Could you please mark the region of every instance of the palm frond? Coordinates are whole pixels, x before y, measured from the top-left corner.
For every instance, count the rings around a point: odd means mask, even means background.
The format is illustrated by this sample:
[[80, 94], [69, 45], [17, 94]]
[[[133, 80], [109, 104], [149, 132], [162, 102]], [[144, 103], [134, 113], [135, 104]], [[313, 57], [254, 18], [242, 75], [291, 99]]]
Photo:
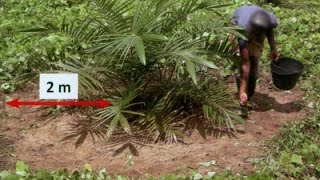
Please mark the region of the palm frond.
[[70, 37], [79, 42], [90, 42], [94, 40], [97, 36], [102, 34], [107, 31], [106, 29], [98, 28], [91, 28], [94, 24], [92, 20], [88, 17], [80, 22], [74, 21], [70, 23], [67, 23], [65, 17], [63, 20], [61, 24], [62, 25], [55, 25], [51, 23], [49, 23], [43, 27], [27, 28], [19, 30], [21, 32], [26, 32], [43, 33], [47, 33], [45, 34], [52, 33], [62, 33]]
[[163, 52], [159, 53], [161, 58], [164, 58], [172, 60], [175, 64], [176, 74], [179, 79], [180, 75], [186, 73], [183, 71], [187, 71], [195, 84], [197, 84], [197, 78], [196, 73], [199, 68], [197, 67], [200, 65], [215, 69], [219, 69], [218, 68], [213, 62], [206, 59], [206, 51], [202, 50], [196, 47], [201, 45], [202, 40], [188, 40], [184, 38], [175, 38], [173, 37], [167, 42]]
[[170, 12], [169, 16], [173, 17], [172, 18], [168, 18], [168, 20], [166, 23], [166, 30], [172, 30], [179, 26], [183, 25], [184, 22], [188, 22], [188, 16], [189, 18], [191, 14], [202, 11], [211, 11], [218, 12], [213, 10], [215, 10], [215, 9], [232, 5], [233, 4], [217, 4], [216, 1], [210, 0], [200, 0], [202, 1], [196, 0], [185, 0], [177, 6], [173, 8], [172, 7], [172, 12]]
[[[87, 51], [90, 52], [95, 53], [99, 55], [102, 54], [106, 54], [118, 59], [118, 63], [125, 64], [125, 60], [130, 61], [136, 61], [135, 55], [139, 56], [137, 57], [143, 65], [147, 65], [146, 52], [146, 43], [154, 41], [165, 41], [169, 38], [163, 35], [155, 33], [146, 33], [139, 35], [129, 33], [131, 34], [114, 34], [102, 35], [97, 38], [94, 42], [94, 46]], [[133, 50], [135, 50], [135, 54], [134, 54]]]
[[106, 26], [115, 30], [112, 32], [120, 32], [124, 33], [129, 32], [132, 22], [132, 15], [128, 13], [134, 8], [135, 0], [120, 1], [116, 0], [93, 0], [93, 2], [98, 9], [103, 15], [102, 19], [106, 21], [108, 25]]
[[[237, 109], [238, 105], [234, 99], [233, 99], [231, 94], [232, 94], [228, 87], [224, 84], [218, 81], [214, 83], [215, 84], [210, 83], [211, 89], [210, 91], [204, 89], [203, 91], [199, 91], [200, 96], [203, 98], [204, 104], [203, 108], [204, 116], [206, 119], [215, 121], [211, 124], [220, 126], [225, 125], [230, 128], [234, 129], [233, 122], [234, 120], [240, 122], [238, 123], [242, 123], [244, 122], [242, 118], [240, 117], [234, 112], [231, 110]], [[213, 84], [215, 88], [212, 88]]]
[[134, 46], [135, 38], [133, 35], [129, 34], [124, 34], [120, 35], [114, 34], [111, 34], [107, 35], [103, 35], [98, 38], [95, 42], [95, 46], [89, 49], [90, 52], [98, 54], [98, 55], [105, 54], [111, 55], [113, 57], [118, 57], [118, 62], [120, 61], [124, 61], [128, 56], [131, 52], [131, 48]]
[[[99, 37], [96, 42], [95, 46], [89, 51], [96, 53], [106, 53], [118, 57], [119, 61], [123, 63], [125, 59], [129, 59], [126, 57], [134, 55], [130, 52], [134, 49], [139, 58], [141, 63], [145, 65], [147, 64], [146, 57], [146, 50], [145, 43], [149, 41], [162, 41], [167, 40], [167, 37], [163, 35], [156, 32], [151, 32], [161, 25], [161, 22], [158, 21], [161, 20], [161, 16], [165, 13], [167, 8], [173, 3], [173, 1], [153, 0], [145, 6], [143, 6], [146, 2], [136, 2], [135, 12], [130, 23], [126, 22], [127, 25], [131, 23], [131, 31], [124, 33], [120, 31], [117, 33], [104, 35]], [[110, 10], [118, 3], [111, 1], [109, 2], [105, 1], [101, 2], [103, 7]], [[117, 19], [114, 20], [117, 21]]]
[[97, 120], [95, 123], [95, 128], [99, 128], [105, 126], [109, 127], [108, 128], [107, 133], [107, 138], [110, 138], [117, 127], [119, 123], [124, 130], [124, 131], [131, 135], [131, 130], [129, 122], [130, 117], [135, 116], [144, 116], [144, 114], [142, 113], [131, 110], [129, 109], [133, 106], [140, 104], [141, 103], [132, 103], [134, 100], [138, 95], [138, 90], [139, 89], [134, 86], [130, 86], [129, 88], [124, 90], [121, 97], [110, 97], [109, 100], [111, 103], [113, 105], [106, 108], [97, 110], [96, 113]]
[[81, 94], [88, 95], [98, 91], [100, 93], [104, 92], [104, 87], [101, 82], [102, 81], [96, 80], [100, 78], [97, 75], [101, 76], [108, 71], [106, 68], [98, 67], [94, 67], [87, 65], [85, 65], [81, 62], [77, 60], [73, 60], [73, 61], [66, 62], [62, 62], [60, 61], [56, 63], [50, 63], [54, 66], [58, 68], [58, 72], [68, 72], [77, 73], [79, 76], [79, 89], [81, 93]]
[[132, 33], [136, 34], [140, 34], [148, 32], [153, 31], [162, 25], [163, 16], [167, 13], [171, 6], [176, 3], [175, 1], [171, 0], [152, 0], [145, 6], [141, 5], [143, 4], [142, 2], [138, 3], [137, 4], [136, 11], [134, 15], [134, 20], [132, 26]]
[[232, 58], [234, 56], [235, 52], [235, 51], [232, 46], [229, 39], [228, 38], [224, 39], [217, 38], [211, 41], [214, 41], [209, 45], [208, 50], [209, 55], [218, 56], [228, 58]]
[[[99, 96], [108, 99], [113, 105], [93, 112], [84, 126], [77, 125], [78, 135], [74, 134], [70, 135], [71, 138], [78, 137], [76, 145], [80, 145], [88, 136], [106, 138], [113, 141], [119, 137], [125, 144], [120, 150], [133, 148], [128, 139], [139, 137], [156, 142], [163, 141], [173, 143], [183, 138], [185, 134], [184, 129], [191, 129], [192, 124], [196, 124], [198, 130], [203, 129], [203, 137], [217, 129], [234, 129], [234, 122], [243, 122], [233, 111], [237, 106], [226, 85], [215, 79], [207, 71], [203, 71], [203, 66], [219, 71], [220, 59], [233, 59], [234, 52], [229, 41], [222, 38], [217, 34], [221, 33], [231, 33], [243, 38], [240, 30], [232, 27], [225, 27], [226, 23], [222, 17], [220, 21], [211, 21], [212, 16], [205, 19], [200, 18], [204, 11], [214, 14], [216, 9], [226, 6], [226, 4], [216, 4], [217, 0], [185, 0], [181, 1], [163, 0], [137, 1], [133, 0], [92, 0], [98, 11], [82, 21], [67, 22], [66, 18], [60, 25], [49, 24], [43, 27], [23, 30], [25, 32], [62, 33], [72, 38], [73, 42], [85, 42], [88, 46], [80, 58], [73, 58], [68, 56], [69, 48], [57, 63], [52, 57], [45, 69], [77, 73], [80, 79], [80, 89], [82, 93], [87, 93], [89, 97]], [[71, 45], [72, 51], [80, 52], [77, 43]], [[207, 31], [208, 37], [202, 34]]]
[[[193, 104], [193, 109], [200, 109], [195, 114], [195, 118], [188, 118], [187, 122], [185, 123], [187, 127], [191, 127], [196, 126], [195, 128], [202, 132], [203, 129], [216, 129], [216, 130], [228, 128], [234, 130], [234, 122], [243, 123], [243, 119], [233, 111], [238, 108], [238, 104], [236, 102], [232, 97], [232, 94], [227, 86], [221, 82], [210, 78], [200, 85], [196, 86], [192, 86], [188, 85], [183, 88], [178, 94], [183, 95]], [[202, 135], [206, 138], [206, 131], [203, 131]], [[202, 114], [199, 114], [201, 108]], [[186, 89], [190, 89], [187, 92]]]
[[148, 131], [148, 135], [152, 137], [154, 142], [165, 141], [169, 143], [177, 142], [177, 139], [183, 137], [183, 134], [178, 130], [180, 129], [178, 120], [183, 120], [180, 108], [176, 109], [174, 100], [175, 96], [172, 91], [168, 91], [163, 97], [157, 100], [152, 104], [154, 105], [149, 104], [150, 107], [148, 109], [145, 116], [137, 120], [136, 124], [142, 129], [146, 129]]

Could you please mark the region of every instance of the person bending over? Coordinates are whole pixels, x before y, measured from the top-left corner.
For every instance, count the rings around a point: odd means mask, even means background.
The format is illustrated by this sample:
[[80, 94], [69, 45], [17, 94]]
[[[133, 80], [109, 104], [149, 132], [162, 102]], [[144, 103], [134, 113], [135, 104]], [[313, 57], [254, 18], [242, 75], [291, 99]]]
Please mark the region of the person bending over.
[[[255, 91], [256, 83], [258, 76], [258, 68], [259, 60], [261, 57], [264, 45], [264, 41], [267, 37], [271, 50], [270, 57], [272, 60], [276, 60], [279, 58], [279, 54], [277, 50], [274, 34], [274, 28], [276, 28], [278, 24], [275, 16], [271, 13], [265, 10], [258, 6], [254, 5], [246, 5], [238, 8], [234, 13], [231, 22], [234, 25], [240, 26], [244, 29], [247, 40], [242, 39], [238, 37], [238, 48], [240, 52], [241, 61], [241, 65], [239, 67], [239, 72], [237, 75], [237, 83], [239, 91], [239, 99], [241, 107], [254, 107], [255, 105], [252, 101], [252, 97]], [[247, 116], [247, 112], [243, 112], [242, 116]]]

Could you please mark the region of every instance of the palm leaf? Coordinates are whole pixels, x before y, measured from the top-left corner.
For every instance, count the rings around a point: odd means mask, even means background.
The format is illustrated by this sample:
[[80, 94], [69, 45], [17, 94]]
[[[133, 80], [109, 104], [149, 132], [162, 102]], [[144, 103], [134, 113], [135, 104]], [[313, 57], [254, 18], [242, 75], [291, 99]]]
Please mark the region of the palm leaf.
[[115, 32], [127, 32], [130, 27], [130, 24], [132, 24], [132, 17], [127, 13], [129, 12], [134, 8], [134, 4], [135, 0], [120, 1], [116, 0], [93, 0], [93, 2], [101, 13], [104, 15], [103, 18], [104, 20], [108, 20], [107, 22], [112, 24], [109, 25], [115, 27]]
[[138, 94], [138, 88], [135, 88], [133, 84], [132, 86], [131, 86], [123, 92], [121, 97], [113, 97], [109, 99], [112, 105], [106, 108], [97, 110], [96, 112], [96, 116], [98, 119], [95, 123], [95, 128], [98, 128], [104, 125], [108, 126], [107, 134], [107, 138], [110, 138], [114, 132], [117, 127], [118, 123], [128, 134], [132, 134], [131, 129], [128, 119], [129, 118], [133, 116], [143, 116], [144, 114], [142, 113], [133, 111], [127, 109], [138, 104], [140, 103], [132, 103], [137, 96]]
[[[106, 72], [108, 72], [107, 69], [99, 67], [93, 67], [86, 65], [85, 65], [79, 61], [74, 60], [72, 61], [66, 62], [64, 63], [60, 61], [56, 63], [50, 63], [54, 66], [60, 69], [58, 72], [68, 72], [77, 73], [79, 76], [79, 84], [80, 82], [79, 88], [82, 93], [88, 95], [89, 92], [103, 92], [104, 90], [103, 86], [99, 80], [97, 80], [97, 74], [101, 73], [100, 74], [100, 75]], [[57, 72], [55, 69], [54, 72]]]
[[196, 45], [198, 45], [203, 41], [195, 40], [187, 40], [183, 38], [179, 38], [173, 37], [173, 38], [169, 40], [165, 47], [163, 52], [160, 52], [160, 57], [162, 58], [171, 59], [176, 65], [176, 73], [179, 79], [180, 74], [184, 74], [183, 68], [187, 69], [186, 70], [189, 74], [195, 84], [197, 84], [196, 72], [199, 65], [202, 65], [211, 68], [218, 69], [218, 67], [211, 61], [206, 59], [206, 54], [207, 52], [196, 47]]
[[136, 36], [134, 40], [135, 44], [135, 48], [140, 60], [143, 65], [146, 65], [146, 57], [144, 44], [141, 38], [137, 36]]
[[134, 15], [134, 18], [132, 26], [132, 33], [137, 34], [143, 34], [143, 33], [152, 31], [156, 29], [162, 25], [163, 16], [167, 13], [171, 6], [176, 3], [175, 1], [171, 0], [152, 0], [145, 6], [144, 7], [142, 2], [136, 4], [136, 11]]
[[228, 58], [232, 58], [234, 56], [235, 52], [230, 42], [227, 38], [223, 40], [222, 40], [218, 38], [214, 40], [213, 39], [213, 43], [209, 45], [208, 50], [209, 55], [219, 56]]
[[69, 23], [66, 22], [65, 17], [63, 20], [61, 24], [62, 25], [57, 26], [51, 23], [49, 23], [43, 27], [27, 28], [19, 30], [19, 32], [32, 32], [39, 33], [39, 32], [48, 34], [49, 33], [62, 33], [72, 38], [78, 42], [90, 42], [94, 40], [97, 36], [106, 32], [106, 29], [98, 28], [91, 28], [94, 24], [92, 20], [88, 17], [78, 23], [76, 21]]
[[172, 91], [168, 91], [164, 96], [152, 105], [148, 109], [145, 116], [137, 120], [136, 124], [141, 128], [145, 129], [149, 132], [147, 136], [152, 136], [154, 142], [165, 141], [170, 143], [177, 142], [177, 138], [183, 137], [183, 134], [178, 130], [177, 123], [179, 119], [182, 120], [180, 111], [179, 109], [175, 109], [174, 104], [174, 99], [175, 97]]

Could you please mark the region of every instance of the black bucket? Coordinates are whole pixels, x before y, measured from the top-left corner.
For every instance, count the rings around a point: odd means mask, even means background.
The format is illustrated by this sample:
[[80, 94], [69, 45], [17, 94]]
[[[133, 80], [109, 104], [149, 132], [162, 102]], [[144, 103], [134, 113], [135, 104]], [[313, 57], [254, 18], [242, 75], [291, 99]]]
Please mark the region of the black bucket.
[[276, 61], [273, 61], [271, 64], [272, 77], [274, 85], [278, 88], [282, 90], [289, 90], [293, 88], [296, 84], [303, 71], [304, 67], [302, 63], [292, 58], [283, 57], [285, 58], [280, 58]]

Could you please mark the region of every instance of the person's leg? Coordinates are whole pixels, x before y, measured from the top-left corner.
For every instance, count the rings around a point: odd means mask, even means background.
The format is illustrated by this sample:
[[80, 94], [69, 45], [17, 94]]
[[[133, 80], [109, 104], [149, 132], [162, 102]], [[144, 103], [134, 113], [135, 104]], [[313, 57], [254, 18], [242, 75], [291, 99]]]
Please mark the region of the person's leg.
[[[248, 96], [248, 91], [250, 87], [250, 74], [251, 68], [249, 70], [249, 74], [248, 81], [245, 82], [241, 81], [241, 77], [243, 76], [242, 72], [243, 73], [242, 69], [241, 69], [244, 64], [242, 63], [246, 63], [242, 58], [241, 63], [240, 67], [239, 65], [238, 73], [236, 77], [238, 92], [240, 91], [240, 87], [243, 85], [240, 83], [246, 83], [246, 93]], [[240, 110], [239, 115], [244, 118], [248, 118], [249, 114], [249, 112], [250, 106], [248, 106], [248, 102], [245, 104], [240, 104]], [[250, 58], [247, 58], [247, 62], [249, 61], [251, 67], [251, 61]]]
[[255, 92], [256, 86], [256, 82], [258, 78], [258, 71], [259, 59], [257, 57], [253, 56], [251, 56], [250, 59], [250, 64], [251, 64], [250, 68], [250, 72], [248, 84], [248, 96], [249, 100], [251, 100]]
[[[236, 79], [236, 83], [238, 91], [239, 91], [240, 87], [240, 83], [241, 71], [242, 61], [241, 57], [239, 57], [239, 61], [235, 62], [235, 64], [237, 67], [237, 72], [235, 77]], [[247, 41], [240, 38], [236, 39], [238, 40], [238, 43], [239, 51], [245, 48], [247, 48], [248, 43]]]
[[[236, 75], [236, 81], [238, 92], [239, 92], [241, 85], [242, 68], [244, 61], [241, 57], [239, 60], [240, 60], [237, 65], [238, 65], [238, 73]], [[248, 108], [246, 105], [240, 105], [240, 110], [239, 115], [244, 118], [248, 118], [249, 113]], [[239, 38], [238, 40], [240, 51], [240, 52], [244, 49], [246, 48], [247, 52], [248, 51], [247, 47], [248, 43], [247, 41]], [[248, 90], [247, 92], [248, 95]], [[248, 89], [248, 87], [246, 88]]]
[[257, 57], [251, 56], [253, 57], [250, 57], [251, 66], [249, 79], [248, 84], [248, 101], [247, 106], [249, 109], [253, 109], [253, 110], [258, 108], [258, 105], [253, 102], [252, 99], [253, 96], [255, 92], [256, 86], [257, 81], [259, 72], [259, 59]]
[[[240, 111], [237, 113], [243, 118], [248, 118], [249, 114], [249, 111], [250, 107], [248, 107], [248, 103], [247, 105], [240, 105]], [[237, 74], [236, 75], [236, 82], [238, 91], [239, 93], [240, 87], [240, 83], [241, 71], [239, 67]], [[250, 100], [249, 98], [248, 100]]]
[[[258, 58], [252, 56], [251, 58], [250, 56], [250, 72], [249, 76], [248, 87], [247, 92], [249, 100], [251, 99], [255, 92], [256, 86], [256, 82], [258, 78], [258, 66], [259, 62]], [[237, 74], [236, 75], [236, 81], [238, 90], [239, 90], [240, 84], [240, 69], [239, 69]]]

